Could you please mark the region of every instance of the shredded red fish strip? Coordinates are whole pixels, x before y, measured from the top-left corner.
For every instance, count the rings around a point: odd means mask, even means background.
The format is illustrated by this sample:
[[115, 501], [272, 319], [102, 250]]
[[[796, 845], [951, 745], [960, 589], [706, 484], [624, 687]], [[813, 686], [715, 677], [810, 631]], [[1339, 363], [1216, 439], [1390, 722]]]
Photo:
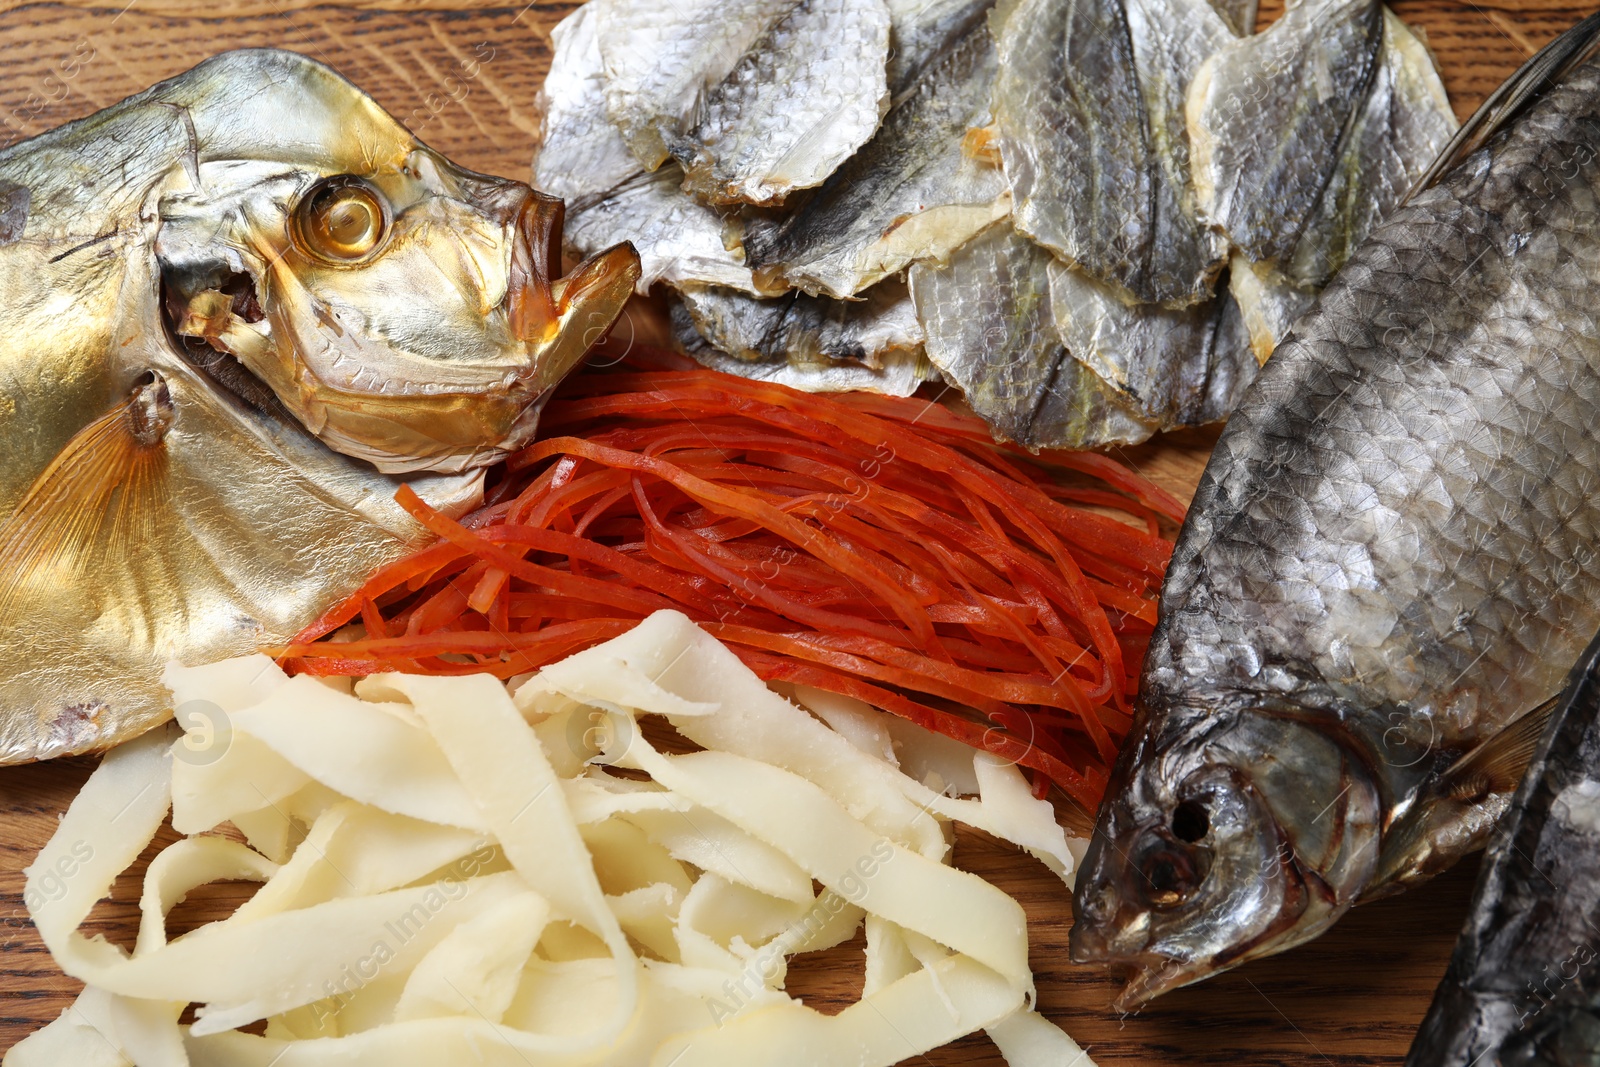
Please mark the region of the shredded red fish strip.
[[[982, 422], [923, 399], [857, 394], [824, 396], [687, 366], [662, 353], [635, 353], [628, 369], [584, 372], [569, 380], [542, 416], [545, 438], [512, 457], [484, 507], [459, 521], [433, 510], [406, 486], [396, 500], [439, 541], [378, 573], [277, 652], [290, 668], [304, 673], [360, 675], [389, 670], [442, 674], [484, 671], [510, 678], [614, 637], [657, 609], [677, 609], [725, 643], [761, 677], [854, 697], [1027, 768], [1040, 797], [1054, 784], [1091, 813], [1098, 804], [1118, 744], [1128, 729], [1137, 669], [1155, 622], [1156, 596], [1172, 548], [1158, 521], [1181, 522], [1179, 502], [1108, 456], [1050, 451], [1038, 456], [993, 440]], [[358, 640], [319, 641], [354, 621], [367, 632]]]

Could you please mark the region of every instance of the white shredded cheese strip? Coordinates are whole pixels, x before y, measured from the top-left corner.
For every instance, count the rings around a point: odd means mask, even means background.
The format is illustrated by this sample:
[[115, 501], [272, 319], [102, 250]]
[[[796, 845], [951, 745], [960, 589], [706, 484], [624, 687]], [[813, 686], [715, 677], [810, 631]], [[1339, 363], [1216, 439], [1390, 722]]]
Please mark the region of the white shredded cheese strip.
[[[1034, 1008], [1025, 917], [1017, 902], [984, 880], [948, 865], [948, 823], [960, 820], [1028, 850], [1070, 885], [1074, 855], [1048, 804], [1033, 798], [1016, 768], [921, 737], [861, 702], [797, 688], [794, 702], [764, 686], [733, 654], [677, 612], [659, 612], [625, 635], [543, 669], [512, 693], [491, 677], [380, 676], [343, 688], [285, 676], [262, 656], [166, 672], [189, 735], [159, 730], [106, 756], [26, 875], [35, 924], [62, 968], [88, 985], [68, 1012], [6, 1053], [4, 1067], [432, 1067], [443, 1062], [532, 1067], [724, 1067], [894, 1064], [984, 1028], [1013, 1067], [1093, 1067], [1085, 1052]], [[784, 993], [790, 956], [846, 943], [866, 925], [863, 998], [832, 1017]], [[95, 904], [153, 839], [168, 811], [184, 838], [157, 853], [144, 878], [139, 935], [132, 953], [77, 931]], [[262, 883], [232, 915], [170, 940], [166, 915], [196, 887], [226, 879]], [[699, 750], [659, 749], [646, 732], [653, 716]], [[247, 843], [214, 832], [230, 823]]]

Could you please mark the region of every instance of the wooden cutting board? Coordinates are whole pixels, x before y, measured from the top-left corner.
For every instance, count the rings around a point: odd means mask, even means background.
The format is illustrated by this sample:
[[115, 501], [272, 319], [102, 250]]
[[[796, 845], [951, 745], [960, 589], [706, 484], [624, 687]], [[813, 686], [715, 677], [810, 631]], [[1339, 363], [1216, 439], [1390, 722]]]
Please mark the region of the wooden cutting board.
[[[270, 45], [300, 50], [339, 69], [435, 147], [465, 166], [526, 180], [538, 126], [536, 95], [549, 61], [549, 31], [572, 7], [546, 0], [501, 8], [463, 0], [351, 0], [326, 6], [307, 0], [142, 0], [97, 7], [93, 0], [26, 6], [19, 0], [0, 0], [0, 146], [33, 135], [117, 101], [222, 49]], [[1040, 1006], [1106, 1064], [1399, 1064], [1432, 994], [1462, 921], [1478, 863], [1474, 858], [1419, 891], [1358, 909], [1319, 941], [1162, 998], [1139, 1014], [1125, 1017], [1107, 1010], [1115, 985], [1104, 976], [1072, 966], [1066, 954], [1069, 902], [1058, 883], [1036, 862], [974, 833], [959, 837], [955, 860], [1016, 895], [1028, 910]], [[80, 987], [55, 968], [21, 906], [22, 871], [93, 766], [88, 759], [0, 770], [0, 1050], [66, 1009]], [[1466, 117], [1525, 57], [1591, 10], [1567, 0], [1399, 0], [1396, 12], [1428, 35], [1459, 115]], [[1188, 500], [1216, 433], [1187, 431], [1117, 454]], [[860, 995], [860, 944], [797, 962], [788, 988], [825, 1009]], [[116, 941], [129, 939], [136, 924], [137, 881], [128, 877], [96, 912], [89, 925]], [[980, 1035], [909, 1062], [940, 1065], [1001, 1063], [992, 1045]], [[241, 889], [224, 885], [204, 892], [180, 908], [180, 924], [197, 924], [238, 901]], [[1282, 5], [1263, 0], [1269, 20]]]

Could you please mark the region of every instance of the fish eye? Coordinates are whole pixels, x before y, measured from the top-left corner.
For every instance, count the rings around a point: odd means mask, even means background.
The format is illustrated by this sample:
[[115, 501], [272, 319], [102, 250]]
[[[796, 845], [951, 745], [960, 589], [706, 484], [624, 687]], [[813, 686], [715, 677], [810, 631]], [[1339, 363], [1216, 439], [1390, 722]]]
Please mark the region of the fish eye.
[[1209, 830], [1209, 814], [1203, 804], [1196, 800], [1190, 799], [1179, 803], [1174, 810], [1171, 821], [1172, 832], [1178, 839], [1188, 843], [1195, 843], [1205, 837]]
[[388, 229], [389, 217], [388, 207], [380, 193], [370, 184], [355, 176], [345, 175], [321, 180], [301, 198], [294, 211], [294, 230], [298, 243], [311, 255], [332, 263], [350, 263], [367, 257], [381, 243]]

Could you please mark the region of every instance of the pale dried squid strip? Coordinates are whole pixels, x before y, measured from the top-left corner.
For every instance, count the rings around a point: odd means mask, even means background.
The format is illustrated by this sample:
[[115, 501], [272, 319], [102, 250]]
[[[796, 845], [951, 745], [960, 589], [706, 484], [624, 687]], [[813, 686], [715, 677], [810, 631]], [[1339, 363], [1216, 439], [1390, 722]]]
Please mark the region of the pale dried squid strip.
[[[424, 1067], [459, 1062], [516, 1067], [890, 1064], [985, 1027], [1015, 1067], [1088, 1062], [1074, 1042], [1033, 1011], [1024, 913], [1012, 898], [975, 876], [947, 866], [946, 822], [954, 817], [1021, 844], [1070, 880], [1073, 855], [1048, 805], [1033, 798], [1018, 770], [979, 755], [957, 776], [977, 789], [977, 800], [951, 797], [899, 769], [888, 725], [871, 707], [810, 694], [829, 724], [766, 687], [724, 647], [680, 614], [662, 611], [626, 634], [537, 673], [512, 696], [494, 678], [375, 677], [346, 693], [308, 679], [286, 680], [258, 658], [168, 674], [180, 701], [208, 701], [231, 746], [216, 760], [196, 760], [193, 738], [158, 732], [113, 752], [93, 774], [28, 875], [36, 925], [59, 962], [89, 985], [72, 1009], [6, 1054], [6, 1067], [69, 1063], [101, 1067]], [[133, 953], [77, 933], [93, 905], [154, 837], [173, 797], [188, 825], [251, 824], [284, 853], [279, 860], [222, 835], [189, 836], [159, 852], [145, 876], [140, 934]], [[863, 999], [830, 1017], [783, 992], [790, 955], [845, 943], [864, 922], [868, 931]], [[176, 901], [210, 880], [260, 880], [262, 886], [234, 914], [169, 942], [165, 918]], [[701, 750], [674, 754], [656, 749], [639, 722], [658, 715]], [[177, 1021], [188, 1003], [200, 1004], [193, 1026]], [[234, 1029], [265, 1018], [264, 1035]], [[280, 842], [269, 813], [289, 829]]]

